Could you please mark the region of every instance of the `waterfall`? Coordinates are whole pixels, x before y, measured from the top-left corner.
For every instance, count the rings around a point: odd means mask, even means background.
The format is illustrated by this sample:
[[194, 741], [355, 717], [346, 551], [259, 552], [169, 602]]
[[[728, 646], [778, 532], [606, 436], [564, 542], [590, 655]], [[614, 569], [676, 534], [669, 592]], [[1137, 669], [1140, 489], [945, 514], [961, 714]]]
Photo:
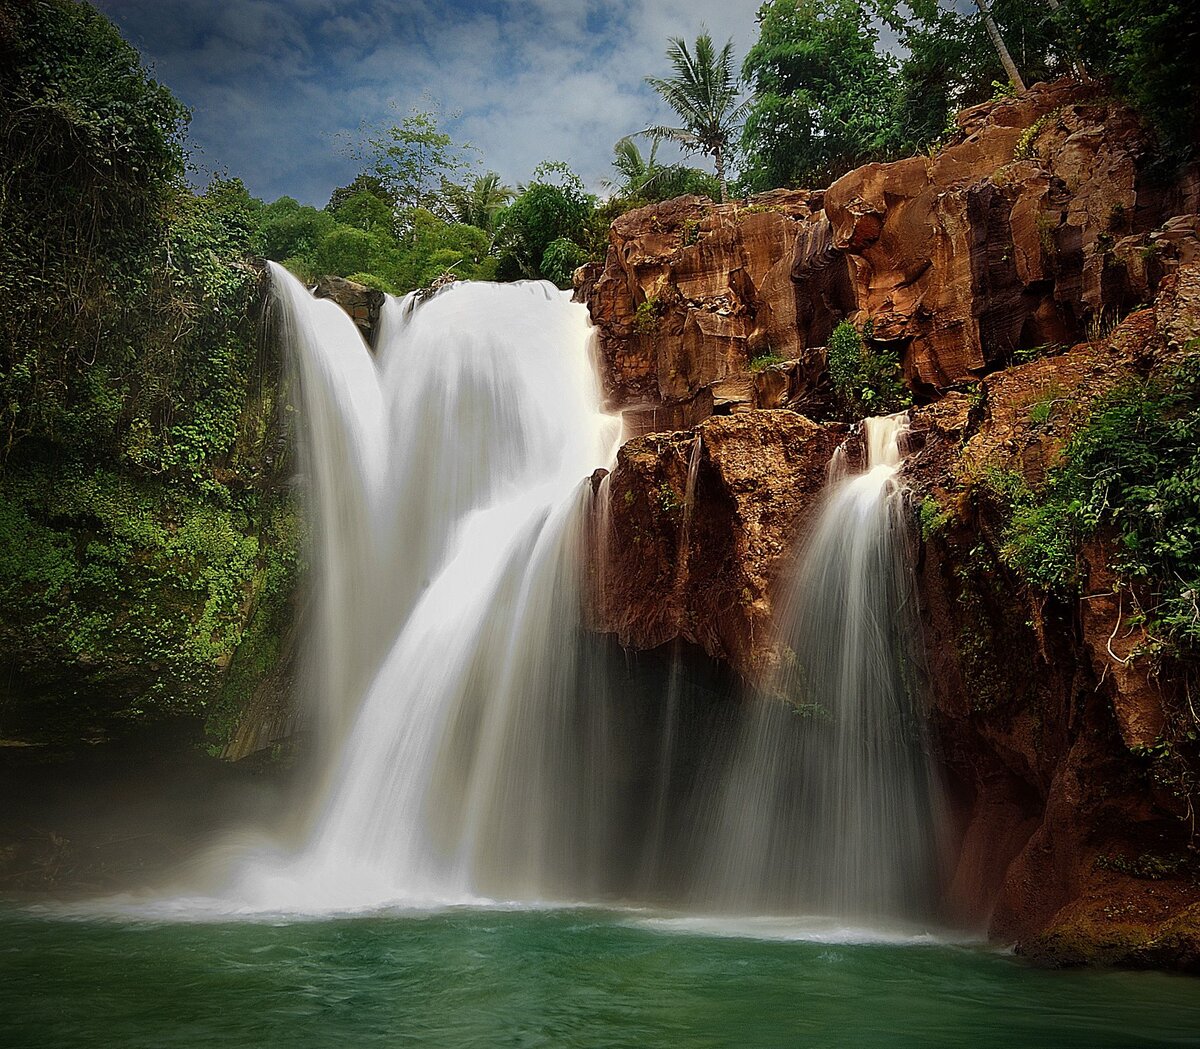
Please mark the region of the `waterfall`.
[[919, 694], [920, 645], [911, 572], [905, 548], [905, 508], [895, 477], [901, 462], [902, 416], [866, 420], [864, 427], [866, 470], [849, 475], [844, 450], [833, 456], [826, 499], [777, 614], [778, 665], [766, 678], [748, 716], [706, 834], [705, 865], [699, 896], [705, 905], [731, 910], [768, 910], [872, 918], [925, 914], [932, 909], [938, 884], [939, 793], [929, 765]]
[[[546, 283], [450, 285], [431, 296], [386, 300], [373, 354], [350, 319], [333, 303], [316, 300], [282, 268], [272, 265], [274, 295], [300, 392], [303, 479], [312, 525], [316, 615], [311, 650], [317, 748], [325, 759], [301, 848], [260, 850], [239, 865], [224, 897], [250, 909], [316, 912], [480, 900], [663, 900], [711, 909], [873, 916], [913, 914], [934, 885], [937, 794], [927, 768], [916, 686], [918, 645], [898, 486], [900, 419], [868, 420], [866, 472], [849, 476], [844, 452], [833, 457], [826, 503], [780, 608], [777, 669], [751, 704], [732, 703], [732, 688], [674, 644], [672, 656], [622, 654], [585, 624], [586, 548], [603, 550], [608, 538], [607, 477], [592, 490], [589, 475], [615, 458], [620, 422], [601, 412], [586, 310]], [[679, 597], [686, 585], [705, 445], [696, 434], [687, 466], [675, 585]], [[591, 567], [602, 591], [603, 556]]]
[[467, 899], [478, 894], [539, 899], [585, 884], [589, 849], [605, 840], [604, 728], [578, 690], [588, 685], [587, 648], [580, 644], [580, 548], [587, 475], [615, 455], [620, 423], [600, 412], [586, 310], [548, 284], [454, 284], [429, 298], [386, 302], [374, 358], [349, 318], [335, 304], [315, 300], [282, 267], [271, 266], [285, 340], [297, 360], [317, 582], [318, 744], [329, 757], [329, 772], [305, 848], [293, 857], [257, 859], [241, 871], [234, 893], [249, 904], [317, 911], [403, 902]]

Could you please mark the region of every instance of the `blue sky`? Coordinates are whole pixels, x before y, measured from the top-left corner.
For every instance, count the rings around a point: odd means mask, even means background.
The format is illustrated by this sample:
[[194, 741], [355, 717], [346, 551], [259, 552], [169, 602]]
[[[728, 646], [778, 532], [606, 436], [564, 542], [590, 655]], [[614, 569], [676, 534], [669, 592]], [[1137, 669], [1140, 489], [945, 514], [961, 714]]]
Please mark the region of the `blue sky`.
[[439, 103], [443, 114], [461, 114], [444, 124], [457, 139], [480, 147], [483, 163], [511, 183], [526, 180], [537, 163], [547, 159], [567, 161], [594, 190], [609, 175], [612, 144], [623, 135], [669, 118], [641, 77], [669, 72], [664, 54], [670, 35], [693, 40], [704, 23], [719, 44], [732, 35], [738, 64], [756, 36], [754, 0], [378, 0], [92, 0], [139, 50], [148, 66], [193, 112], [190, 140], [201, 175], [220, 171], [242, 177], [253, 194], [268, 200], [286, 194], [321, 207], [334, 187], [350, 181], [360, 166], [344, 152], [360, 135], [360, 125], [393, 123], [413, 108]]

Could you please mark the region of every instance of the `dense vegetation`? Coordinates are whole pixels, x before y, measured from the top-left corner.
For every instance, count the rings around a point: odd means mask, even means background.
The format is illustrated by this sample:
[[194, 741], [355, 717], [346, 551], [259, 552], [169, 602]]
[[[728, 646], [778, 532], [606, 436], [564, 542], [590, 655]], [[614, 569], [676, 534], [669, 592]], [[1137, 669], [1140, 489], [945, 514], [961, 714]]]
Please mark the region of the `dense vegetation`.
[[827, 368], [836, 406], [842, 414], [854, 419], [895, 413], [911, 406], [912, 397], [904, 383], [898, 358], [894, 351], [870, 343], [871, 328], [861, 334], [849, 321], [842, 321], [831, 333], [827, 348]]
[[1081, 542], [1103, 530], [1116, 536], [1118, 556], [1114, 566], [1134, 586], [1135, 618], [1146, 625], [1163, 654], [1193, 658], [1200, 656], [1200, 345], [1181, 363], [1159, 377], [1121, 387], [1092, 406], [1088, 420], [1064, 450], [1061, 464], [1036, 492], [1015, 477], [1001, 486], [1010, 504], [1011, 518], [1002, 554], [1006, 563], [1037, 588], [1062, 595], [1074, 593], [1077, 585], [1077, 558]]
[[1165, 724], [1156, 742], [1140, 750], [1154, 783], [1178, 799], [1186, 818], [1194, 819], [1193, 803], [1200, 788], [1200, 733], [1193, 698], [1200, 683], [1200, 340], [1185, 347], [1185, 357], [1159, 374], [1123, 385], [1090, 406], [1087, 419], [1064, 449], [1059, 464], [1041, 484], [1031, 484], [1016, 471], [990, 470], [986, 485], [1005, 507], [1007, 519], [1000, 561], [1035, 591], [1068, 603], [1082, 598], [1080, 562], [1085, 541], [1098, 537], [1114, 550], [1111, 566], [1117, 576], [1123, 615], [1114, 626], [1141, 626], [1145, 633], [1138, 652], [1164, 683]]
[[[60, 720], [152, 713], [212, 713], [217, 682], [247, 631], [261, 633], [276, 594], [288, 592], [296, 547], [290, 509], [275, 480], [283, 448], [275, 423], [272, 380], [251, 329], [257, 274], [243, 262], [255, 245], [254, 204], [237, 181], [216, 181], [198, 196], [184, 184], [186, 112], [167, 90], [146, 76], [135, 51], [94, 10], [65, 0], [20, 5], [7, 0], [0, 5], [0, 407], [2, 422], [0, 510], [0, 653], [10, 718], [46, 699]], [[60, 703], [66, 688], [77, 702]]]
[[[759, 37], [747, 54], [742, 71], [752, 93], [742, 137], [742, 188], [751, 192], [783, 185], [822, 185], [864, 162], [889, 159], [928, 149], [943, 136], [954, 111], [1014, 90], [978, 13], [923, 0], [769, 0], [758, 9]], [[1146, 0], [1063, 0], [1060, 4], [1025, 0], [994, 0], [988, 7], [1025, 83], [1073, 72], [1107, 79], [1113, 90], [1133, 104], [1157, 132], [1169, 161], [1185, 160], [1194, 150], [1200, 110], [1200, 77], [1194, 57], [1200, 38], [1193, 6], [1181, 2], [1153, 3]], [[901, 51], [882, 45], [881, 30], [901, 44]]]

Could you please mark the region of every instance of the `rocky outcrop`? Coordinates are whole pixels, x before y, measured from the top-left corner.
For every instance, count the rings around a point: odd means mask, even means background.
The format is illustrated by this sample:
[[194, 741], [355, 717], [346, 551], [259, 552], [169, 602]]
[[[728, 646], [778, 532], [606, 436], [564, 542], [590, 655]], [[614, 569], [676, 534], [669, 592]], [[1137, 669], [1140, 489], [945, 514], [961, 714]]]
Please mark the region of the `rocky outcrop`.
[[958, 848], [946, 895], [948, 912], [1048, 964], [1108, 963], [1200, 969], [1200, 859], [1194, 839], [1196, 769], [1171, 745], [1197, 730], [1178, 669], [1159, 665], [1130, 581], [1116, 571], [1115, 535], [1100, 531], [1077, 551], [1077, 596], [1039, 591], [1008, 567], [1004, 548], [1012, 504], [1006, 483], [1037, 491], [1098, 400], [1111, 390], [1168, 368], [1200, 335], [1200, 183], [1194, 170], [1167, 181], [1146, 175], [1149, 147], [1135, 118], [1093, 86], [1064, 81], [963, 112], [949, 144], [932, 156], [860, 167], [821, 192], [791, 191], [720, 207], [689, 197], [628, 213], [613, 225], [606, 264], [583, 271], [577, 291], [597, 325], [606, 393], [635, 435], [597, 489], [596, 627], [639, 649], [685, 638], [752, 678], [770, 658], [771, 599], [817, 503], [830, 451], [848, 435], [844, 424], [813, 422], [834, 414], [823, 388], [824, 342], [836, 323], [848, 318], [877, 345], [895, 349], [920, 406], [913, 411], [905, 476], [913, 492], [913, 549], [927, 649], [930, 714], [954, 812]]
[[594, 629], [615, 635], [627, 648], [650, 649], [680, 637], [749, 675], [765, 657], [770, 635], [772, 589], [819, 499], [833, 450], [846, 434], [846, 426], [821, 426], [792, 412], [760, 410], [705, 421], [689, 432], [648, 435], [625, 443], [612, 473], [596, 480], [599, 531], [593, 561]]
[[963, 842], [949, 895], [958, 914], [986, 922], [992, 933], [1045, 962], [1096, 962], [1192, 968], [1200, 964], [1200, 860], [1193, 846], [1189, 789], [1165, 763], [1168, 718], [1185, 717], [1181, 677], [1159, 667], [1130, 583], [1112, 570], [1118, 554], [1113, 536], [1102, 533], [1082, 546], [1078, 559], [1078, 597], [1067, 599], [1032, 588], [1004, 566], [1005, 477], [1037, 488], [1100, 396], [1168, 365], [1200, 331], [1200, 300], [1195, 269], [1184, 269], [1167, 281], [1154, 307], [1134, 313], [1104, 341], [1079, 345], [1058, 356], [1022, 364], [986, 378], [975, 396], [953, 395], [913, 414], [917, 451], [905, 468], [924, 526], [918, 561], [934, 719]]
[[383, 292], [342, 277], [327, 275], [319, 280], [313, 291], [314, 297], [329, 299], [337, 303], [351, 318], [362, 333], [369, 346], [373, 346], [375, 334], [385, 297]]
[[797, 359], [811, 341], [821, 341], [833, 327], [829, 315], [802, 318], [792, 275], [797, 244], [802, 242], [818, 254], [821, 249], [809, 234], [821, 207], [821, 193], [778, 191], [753, 198], [751, 204], [714, 205], [702, 197], [684, 197], [627, 213], [613, 223], [605, 266], [584, 269], [578, 290], [598, 327], [606, 394], [612, 407], [623, 409], [634, 433], [673, 428], [680, 417], [696, 422], [710, 414], [753, 405], [752, 362], [757, 358]]
[[1163, 276], [1196, 255], [1200, 184], [1194, 174], [1164, 186], [1143, 176], [1149, 148], [1134, 116], [1093, 87], [1064, 80], [963, 112], [951, 142], [934, 155], [857, 168], [823, 192], [778, 190], [743, 203], [714, 206], [699, 198], [683, 198], [631, 212], [614, 222], [606, 263], [582, 273], [578, 293], [597, 323], [609, 403], [626, 411], [634, 433], [688, 426], [706, 415], [780, 403], [775, 385], [763, 400], [756, 365], [769, 360], [791, 361], [787, 403], [810, 401], [824, 366], [823, 345], [834, 325], [846, 317], [871, 328], [875, 342], [898, 350], [911, 386], [926, 400], [1012, 362], [1014, 355], [1047, 344], [1070, 344], [1102, 329], [1140, 302], [1148, 301]]

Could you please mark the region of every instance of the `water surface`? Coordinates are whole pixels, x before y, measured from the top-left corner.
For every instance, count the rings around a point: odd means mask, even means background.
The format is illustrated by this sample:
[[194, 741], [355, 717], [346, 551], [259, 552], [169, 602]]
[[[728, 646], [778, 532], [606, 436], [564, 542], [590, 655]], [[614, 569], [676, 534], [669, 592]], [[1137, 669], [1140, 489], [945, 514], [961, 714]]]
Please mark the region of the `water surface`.
[[374, 1047], [804, 1047], [1029, 1047], [1094, 1049], [1200, 1045], [1200, 982], [1159, 973], [1040, 971], [992, 949], [917, 939], [847, 944], [845, 932], [807, 929], [761, 922], [725, 923], [593, 910], [523, 911], [464, 909], [439, 913], [299, 921], [172, 923], [131, 919], [65, 918], [9, 911], [0, 916], [0, 1043], [9, 1049], [72, 1047]]

